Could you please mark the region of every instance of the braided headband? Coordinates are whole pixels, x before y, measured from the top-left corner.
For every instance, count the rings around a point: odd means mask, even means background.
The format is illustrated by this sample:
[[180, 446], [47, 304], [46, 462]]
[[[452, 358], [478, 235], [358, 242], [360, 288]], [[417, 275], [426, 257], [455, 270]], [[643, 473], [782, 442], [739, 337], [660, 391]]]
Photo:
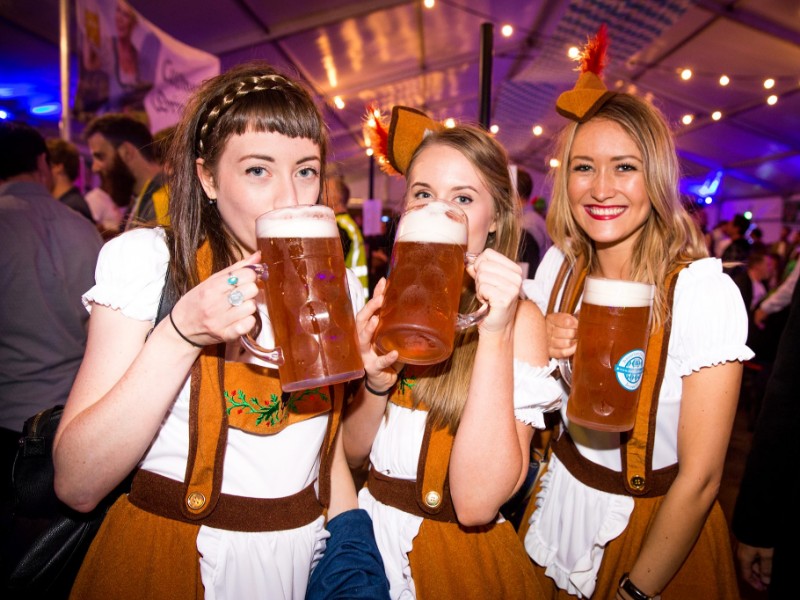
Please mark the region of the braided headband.
[[266, 91], [284, 91], [288, 89], [299, 89], [297, 85], [285, 77], [276, 73], [250, 76], [232, 83], [216, 98], [211, 106], [200, 120], [198, 124], [196, 139], [196, 146], [198, 155], [203, 155], [208, 137], [220, 118], [233, 104], [237, 100], [253, 92]]
[[365, 132], [377, 157], [382, 170], [393, 175], [405, 175], [414, 153], [426, 136], [431, 133], [443, 130], [444, 126], [417, 109], [403, 106], [393, 106], [391, 118], [388, 130], [372, 112], [365, 124]]
[[581, 72], [573, 89], [562, 93], [556, 101], [556, 109], [559, 114], [569, 119], [582, 123], [594, 116], [597, 112], [616, 92], [607, 89], [600, 76], [606, 63], [606, 55], [609, 42], [606, 25], [602, 24], [594, 38], [588, 41], [580, 57], [581, 64], [579, 68]]

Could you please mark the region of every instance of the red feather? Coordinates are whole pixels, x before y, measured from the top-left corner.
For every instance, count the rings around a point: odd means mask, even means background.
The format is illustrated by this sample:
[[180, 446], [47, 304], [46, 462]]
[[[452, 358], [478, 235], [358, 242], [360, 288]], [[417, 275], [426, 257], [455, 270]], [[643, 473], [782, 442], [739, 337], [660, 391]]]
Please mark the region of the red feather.
[[364, 130], [370, 142], [370, 146], [373, 150], [374, 156], [382, 170], [388, 174], [393, 175], [399, 175], [389, 162], [388, 157], [388, 141], [389, 133], [386, 125], [379, 116], [375, 116], [375, 109], [374, 105], [369, 105], [365, 117], [364, 126]]
[[600, 77], [607, 61], [607, 53], [609, 42], [607, 31], [607, 27], [604, 22], [600, 27], [595, 37], [589, 40], [583, 50], [581, 57], [581, 72], [591, 72]]

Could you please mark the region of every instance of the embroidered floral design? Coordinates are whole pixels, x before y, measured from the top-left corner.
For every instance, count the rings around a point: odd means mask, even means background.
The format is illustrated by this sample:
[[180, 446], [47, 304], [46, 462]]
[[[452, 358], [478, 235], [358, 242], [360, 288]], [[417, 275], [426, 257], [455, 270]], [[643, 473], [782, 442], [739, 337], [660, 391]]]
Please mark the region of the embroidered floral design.
[[248, 397], [244, 390], [236, 390], [232, 392], [224, 391], [224, 396], [228, 404], [227, 412], [229, 416], [235, 409], [237, 414], [249, 414], [256, 415], [255, 426], [264, 424], [268, 427], [276, 425], [282, 421], [289, 413], [300, 413], [297, 404], [304, 401], [315, 402], [319, 400], [330, 403], [329, 397], [318, 388], [310, 389], [289, 394], [285, 393], [280, 397], [276, 394], [270, 394], [270, 401], [264, 405], [256, 396]]
[[412, 391], [416, 384], [417, 377], [413, 376], [406, 376], [404, 371], [400, 373], [398, 383], [398, 389], [399, 393], [404, 394], [408, 391], [409, 393]]

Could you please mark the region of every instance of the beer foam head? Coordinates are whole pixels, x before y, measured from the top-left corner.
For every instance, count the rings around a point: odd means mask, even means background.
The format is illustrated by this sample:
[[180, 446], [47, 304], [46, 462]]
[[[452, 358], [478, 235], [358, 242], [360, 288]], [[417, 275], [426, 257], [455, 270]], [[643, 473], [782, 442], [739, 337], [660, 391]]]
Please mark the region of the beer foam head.
[[590, 277], [586, 277], [582, 302], [598, 306], [625, 307], [647, 307], [651, 306], [654, 293], [654, 286], [646, 283]]
[[311, 206], [293, 206], [276, 209], [260, 216], [256, 222], [256, 237], [261, 238], [326, 238], [339, 237], [334, 213], [330, 207], [319, 205]]
[[404, 242], [451, 243], [466, 245], [467, 241], [467, 224], [466, 215], [454, 204], [443, 201], [433, 201], [418, 206], [414, 206], [402, 216], [401, 222], [398, 228], [397, 239]]

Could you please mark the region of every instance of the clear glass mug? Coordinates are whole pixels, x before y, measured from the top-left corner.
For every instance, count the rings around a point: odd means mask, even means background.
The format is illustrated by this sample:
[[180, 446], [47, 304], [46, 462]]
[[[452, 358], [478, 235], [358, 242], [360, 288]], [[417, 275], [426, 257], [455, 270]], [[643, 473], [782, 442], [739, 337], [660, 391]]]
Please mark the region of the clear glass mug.
[[577, 347], [571, 363], [566, 358], [559, 361], [563, 376], [570, 387], [567, 416], [570, 421], [592, 429], [617, 432], [628, 431], [633, 428], [641, 383], [644, 372], [645, 352], [649, 336], [654, 285], [637, 282], [586, 277], [578, 322], [578, 338]]
[[480, 322], [488, 312], [488, 307], [484, 307], [473, 313], [463, 315], [458, 313], [465, 265], [476, 257], [466, 252], [468, 225], [467, 216], [457, 205], [444, 201], [432, 199], [416, 201], [409, 205], [399, 221], [391, 258], [384, 301], [379, 314], [379, 322], [372, 342], [383, 354], [397, 349], [400, 362], [423, 365], [438, 363], [448, 358], [452, 352], [456, 330], [466, 328]]
[[364, 373], [349, 292], [342, 248], [333, 210], [324, 205], [283, 207], [263, 214], [256, 221], [257, 242], [264, 263], [255, 267], [265, 284], [267, 308], [274, 332], [277, 348], [264, 349], [249, 335], [242, 336], [241, 343], [249, 352], [278, 367], [282, 390], [289, 391], [308, 389], [338, 383], [362, 377]]

